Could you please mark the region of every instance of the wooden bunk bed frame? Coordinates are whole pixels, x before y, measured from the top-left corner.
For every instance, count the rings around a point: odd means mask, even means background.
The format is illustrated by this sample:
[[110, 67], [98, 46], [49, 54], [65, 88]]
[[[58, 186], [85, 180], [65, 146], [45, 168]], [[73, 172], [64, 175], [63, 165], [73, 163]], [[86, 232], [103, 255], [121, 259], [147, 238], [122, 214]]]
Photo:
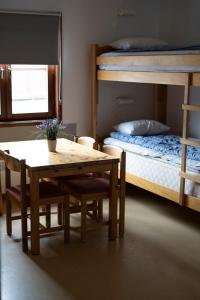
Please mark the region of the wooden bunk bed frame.
[[92, 134], [94, 138], [97, 138], [97, 121], [98, 99], [98, 81], [113, 81], [155, 84], [156, 97], [155, 98], [155, 118], [164, 123], [166, 120], [167, 85], [176, 85], [184, 87], [184, 100], [182, 105], [183, 113], [182, 140], [181, 138], [182, 148], [182, 153], [180, 173], [180, 191], [178, 192], [160, 185], [151, 182], [129, 173], [126, 173], [126, 182], [137, 186], [180, 204], [181, 206], [185, 206], [197, 211], [200, 212], [200, 199], [194, 196], [185, 195], [185, 180], [187, 179], [200, 184], [200, 176], [196, 175], [192, 175], [186, 172], [187, 148], [188, 145], [200, 147], [200, 142], [188, 139], [188, 126], [189, 112], [192, 111], [200, 112], [200, 105], [190, 105], [190, 87], [195, 86], [200, 86], [200, 73], [185, 72], [153, 71], [147, 71], [143, 72], [135, 71], [115, 71], [99, 70], [97, 66], [102, 65], [130, 66], [130, 64], [148, 66], [152, 65], [169, 66], [191, 66], [193, 67], [200, 66], [200, 54], [168, 55], [138, 56], [98, 56], [101, 54], [112, 50], [112, 48], [108, 46], [100, 47], [95, 44], [91, 45], [92, 55], [92, 86], [91, 84], [92, 102], [91, 116], [92, 122]]

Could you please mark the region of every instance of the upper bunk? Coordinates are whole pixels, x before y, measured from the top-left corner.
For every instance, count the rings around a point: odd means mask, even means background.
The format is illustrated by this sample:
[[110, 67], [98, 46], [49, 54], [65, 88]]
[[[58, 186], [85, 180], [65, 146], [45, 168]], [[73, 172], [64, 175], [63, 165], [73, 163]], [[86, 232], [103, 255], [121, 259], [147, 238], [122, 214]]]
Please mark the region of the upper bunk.
[[112, 81], [131, 82], [174, 85], [188, 85], [189, 80], [189, 85], [196, 86], [200, 86], [200, 50], [190, 50], [156, 51], [131, 52], [119, 51], [115, 51], [109, 46], [100, 47], [97, 45], [92, 45], [92, 55], [95, 72], [97, 71], [96, 79], [99, 80]]

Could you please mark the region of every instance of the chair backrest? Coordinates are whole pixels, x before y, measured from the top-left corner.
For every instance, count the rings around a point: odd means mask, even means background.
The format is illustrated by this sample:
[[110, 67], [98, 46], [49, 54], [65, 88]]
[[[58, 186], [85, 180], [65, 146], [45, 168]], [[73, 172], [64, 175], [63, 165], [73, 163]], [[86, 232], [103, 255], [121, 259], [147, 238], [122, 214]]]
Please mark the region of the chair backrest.
[[22, 198], [25, 193], [26, 179], [26, 161], [24, 160], [20, 160], [10, 155], [8, 150], [6, 150], [4, 151], [0, 150], [0, 159], [4, 160], [5, 166], [5, 178], [6, 188], [9, 188], [11, 185], [11, 171], [18, 172], [20, 173], [20, 182]]
[[82, 137], [77, 137], [76, 140], [77, 143], [81, 144], [90, 148], [97, 149], [97, 144], [94, 138], [87, 136], [80, 136]]
[[111, 145], [104, 145], [102, 148], [102, 152], [106, 153], [109, 155], [117, 157], [120, 159], [120, 170], [119, 175], [120, 189], [120, 193], [121, 195], [125, 195], [125, 177], [126, 155], [125, 151], [121, 148], [117, 146]]

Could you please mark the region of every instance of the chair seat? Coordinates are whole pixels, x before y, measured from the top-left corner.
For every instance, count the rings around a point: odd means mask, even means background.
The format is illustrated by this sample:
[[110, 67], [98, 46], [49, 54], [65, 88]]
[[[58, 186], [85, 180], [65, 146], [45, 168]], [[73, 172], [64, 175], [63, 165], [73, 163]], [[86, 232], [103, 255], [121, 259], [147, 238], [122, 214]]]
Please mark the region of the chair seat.
[[[65, 196], [66, 193], [62, 191], [56, 186], [49, 182], [40, 182], [39, 185], [39, 197], [41, 200], [47, 198], [55, 198], [61, 196]], [[6, 192], [10, 194], [12, 196], [19, 201], [20, 201], [20, 187], [18, 184], [17, 186], [13, 186], [9, 188], [6, 189]], [[29, 206], [30, 194], [30, 186], [28, 183], [26, 186], [26, 191], [27, 203]]]
[[55, 178], [59, 181], [64, 182], [67, 180], [75, 179], [79, 178], [83, 179], [81, 178], [86, 178], [94, 176], [94, 174], [92, 173], [88, 173], [84, 174], [70, 175], [69, 176], [57, 177]]
[[59, 177], [47, 178], [43, 178], [43, 181], [49, 182], [53, 182], [52, 183], [57, 185], [58, 183], [62, 183], [69, 179], [84, 178], [82, 177], [87, 178], [95, 175], [92, 173], [87, 173], [85, 174], [72, 175]]
[[86, 178], [80, 178], [70, 179], [66, 179], [64, 183], [71, 191], [72, 189], [76, 191], [76, 194], [85, 194], [104, 193], [109, 193], [110, 184], [109, 179], [105, 178], [97, 178], [90, 177]]

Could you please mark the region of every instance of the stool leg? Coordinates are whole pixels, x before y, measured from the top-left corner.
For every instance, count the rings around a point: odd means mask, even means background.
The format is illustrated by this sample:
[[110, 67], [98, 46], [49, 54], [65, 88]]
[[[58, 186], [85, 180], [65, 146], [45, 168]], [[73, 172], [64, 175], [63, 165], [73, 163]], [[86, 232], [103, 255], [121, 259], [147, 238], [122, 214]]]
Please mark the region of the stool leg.
[[92, 210], [92, 215], [94, 219], [97, 219], [98, 215], [98, 206], [96, 201], [93, 201], [93, 206], [95, 207], [93, 211]]
[[124, 232], [125, 220], [125, 200], [123, 196], [121, 198], [120, 196], [119, 211], [119, 236], [122, 237], [124, 236]]
[[59, 203], [58, 206], [58, 224], [61, 225], [63, 224], [63, 210], [62, 212], [63, 208], [63, 207], [62, 203]]
[[99, 222], [102, 221], [103, 217], [103, 199], [99, 199], [97, 204], [98, 206], [98, 220]]
[[22, 204], [21, 211], [21, 218], [22, 234], [22, 250], [25, 252], [29, 251], [28, 250], [28, 241], [27, 224], [27, 208], [26, 206]]
[[7, 235], [11, 236], [12, 234], [12, 225], [11, 214], [12, 212], [11, 201], [7, 196], [6, 198], [6, 221]]
[[86, 220], [87, 208], [86, 201], [81, 201], [81, 241], [84, 242], [86, 241]]
[[64, 242], [69, 242], [70, 238], [70, 218], [69, 201], [69, 195], [67, 195], [63, 204], [63, 213], [64, 229]]
[[51, 206], [52, 205], [48, 204], [46, 206], [46, 227], [49, 228], [51, 227]]

